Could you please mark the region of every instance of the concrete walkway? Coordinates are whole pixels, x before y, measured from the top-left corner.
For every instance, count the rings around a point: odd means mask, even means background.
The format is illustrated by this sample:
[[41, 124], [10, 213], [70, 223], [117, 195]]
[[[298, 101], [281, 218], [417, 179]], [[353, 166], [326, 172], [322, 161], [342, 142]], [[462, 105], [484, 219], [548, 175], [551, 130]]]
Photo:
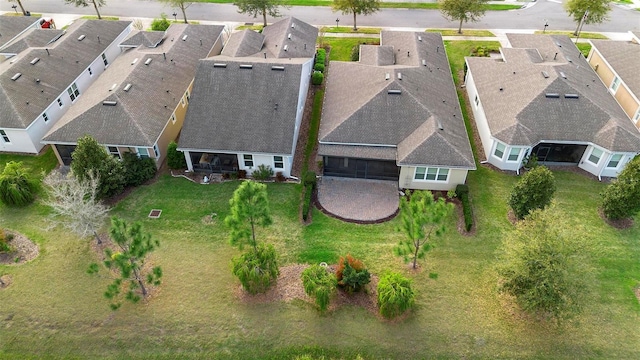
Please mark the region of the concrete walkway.
[[323, 209], [330, 214], [338, 218], [349, 221], [372, 223], [393, 217], [398, 210], [399, 202], [399, 195], [397, 181], [387, 181], [358, 179], [334, 177], [323, 177], [318, 186], [318, 201]]

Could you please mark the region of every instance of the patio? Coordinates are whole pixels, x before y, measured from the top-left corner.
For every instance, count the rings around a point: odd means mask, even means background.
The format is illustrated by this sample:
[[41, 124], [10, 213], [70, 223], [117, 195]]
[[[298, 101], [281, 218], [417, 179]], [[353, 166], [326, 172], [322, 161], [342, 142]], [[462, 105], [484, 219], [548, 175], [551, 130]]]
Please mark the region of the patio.
[[206, 153], [194, 152], [190, 154], [194, 172], [209, 173], [225, 173], [238, 171], [238, 160], [236, 154], [212, 153]]

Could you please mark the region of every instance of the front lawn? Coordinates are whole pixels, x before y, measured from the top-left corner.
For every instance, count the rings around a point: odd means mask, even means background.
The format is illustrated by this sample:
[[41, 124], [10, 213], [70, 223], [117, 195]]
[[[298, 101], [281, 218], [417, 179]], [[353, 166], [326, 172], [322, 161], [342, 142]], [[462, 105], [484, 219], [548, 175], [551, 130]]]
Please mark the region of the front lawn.
[[377, 38], [347, 38], [329, 37], [319, 38], [320, 47], [323, 43], [330, 46], [331, 50], [329, 53], [329, 61], [351, 61], [351, 54], [354, 46], [365, 44], [372, 45], [379, 45], [381, 39]]
[[427, 29], [424, 31], [428, 32], [439, 33], [443, 36], [461, 36], [484, 37], [493, 37], [495, 36], [492, 32], [487, 30], [482, 30], [466, 29], [462, 28], [462, 33], [458, 33], [457, 29]]
[[41, 156], [14, 154], [10, 154], [0, 153], [0, 173], [5, 168], [6, 163], [11, 161], [22, 162], [24, 166], [28, 168], [33, 175], [38, 175], [43, 171], [47, 173], [51, 171], [58, 164], [54, 153], [51, 147], [48, 147]]

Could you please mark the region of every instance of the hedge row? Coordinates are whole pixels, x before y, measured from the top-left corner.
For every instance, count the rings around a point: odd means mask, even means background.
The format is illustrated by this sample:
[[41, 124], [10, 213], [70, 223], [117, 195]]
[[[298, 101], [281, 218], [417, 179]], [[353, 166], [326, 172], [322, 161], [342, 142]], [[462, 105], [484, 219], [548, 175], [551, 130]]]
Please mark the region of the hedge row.
[[462, 203], [465, 226], [465, 229], [467, 232], [470, 231], [473, 225], [473, 212], [471, 204], [469, 200], [469, 190], [467, 185], [461, 184], [456, 187], [456, 196], [460, 199]]

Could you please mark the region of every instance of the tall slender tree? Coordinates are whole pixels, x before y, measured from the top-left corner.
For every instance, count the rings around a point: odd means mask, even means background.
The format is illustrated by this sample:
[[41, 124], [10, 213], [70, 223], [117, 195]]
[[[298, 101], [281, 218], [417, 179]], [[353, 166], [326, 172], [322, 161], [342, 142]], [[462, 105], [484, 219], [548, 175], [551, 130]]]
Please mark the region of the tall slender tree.
[[396, 255], [404, 257], [405, 261], [412, 261], [414, 270], [417, 266], [417, 259], [422, 257], [433, 247], [430, 243], [434, 236], [439, 236], [443, 234], [445, 230], [444, 221], [451, 211], [452, 205], [446, 203], [444, 199], [440, 198], [436, 201], [430, 191], [423, 191], [417, 190], [412, 193], [409, 199], [403, 197], [400, 202], [400, 212], [401, 224], [399, 228], [407, 237], [406, 241], [401, 241], [394, 251]]
[[279, 11], [279, 7], [287, 7], [282, 0], [235, 0], [234, 5], [238, 7], [238, 12], [243, 14], [247, 14], [251, 15], [255, 18], [260, 14], [263, 18], [263, 25], [267, 27], [267, 15], [274, 17], [280, 17], [281, 15]]
[[102, 19], [99, 9], [101, 7], [105, 5], [106, 5], [106, 0], [64, 0], [66, 4], [71, 4], [77, 7], [86, 7], [90, 5], [90, 4], [93, 5], [95, 10], [97, 14], [98, 19]]
[[7, 1], [13, 3], [13, 2], [17, 3], [21, 10], [24, 16], [25, 15], [26, 17], [27, 13], [27, 12], [22, 4], [21, 0], [9, 0]]
[[159, 2], [168, 4], [170, 6], [178, 8], [182, 12], [183, 16], [184, 23], [187, 24], [188, 22], [186, 13], [186, 9], [192, 4], [193, 4], [193, 1], [183, 0], [158, 0]]
[[353, 31], [357, 30], [356, 15], [369, 15], [379, 11], [380, 7], [380, 0], [333, 0], [332, 7], [333, 11], [339, 11], [343, 14], [353, 14]]
[[488, 0], [439, 0], [438, 2], [440, 11], [444, 17], [451, 21], [458, 20], [459, 22], [458, 34], [462, 34], [462, 26], [463, 22], [477, 22], [482, 16], [483, 18], [486, 8], [486, 4]]
[[612, 0], [568, 0], [563, 5], [568, 15], [576, 22], [577, 26], [573, 34], [577, 36], [582, 25], [587, 24], [599, 24], [610, 19], [608, 15], [611, 10], [611, 4]]
[[248, 180], [243, 182], [234, 192], [233, 196], [230, 201], [230, 214], [225, 218], [225, 222], [230, 228], [230, 238], [232, 245], [238, 245], [241, 249], [245, 242], [252, 246], [257, 253], [257, 243], [255, 234], [256, 226], [266, 227], [272, 223], [267, 196], [267, 189], [265, 184], [260, 183]]

